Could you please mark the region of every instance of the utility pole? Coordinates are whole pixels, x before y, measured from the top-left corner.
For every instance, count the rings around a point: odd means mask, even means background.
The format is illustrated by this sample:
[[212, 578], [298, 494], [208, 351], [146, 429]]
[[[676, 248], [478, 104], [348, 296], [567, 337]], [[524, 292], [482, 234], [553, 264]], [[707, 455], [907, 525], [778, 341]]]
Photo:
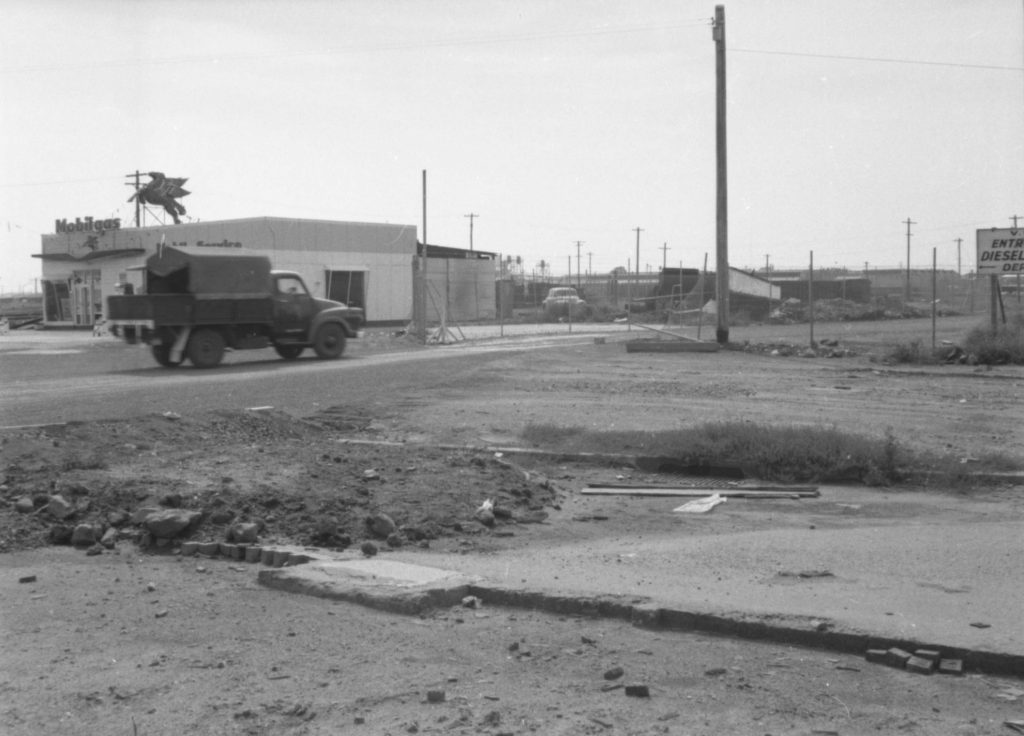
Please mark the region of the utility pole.
[[[134, 191], [137, 195], [141, 188], [140, 180], [141, 172], [137, 170], [134, 173], [126, 175], [126, 178], [133, 179], [133, 182], [127, 182], [127, 185], [133, 186]], [[141, 227], [141, 218], [142, 206], [141, 197], [135, 195], [134, 199], [135, 203], [135, 227], [137, 228]]]
[[961, 245], [963, 240], [962, 238], [958, 238], [954, 240], [957, 244], [957, 263], [958, 265], [957, 270], [958, 276], [961, 276]]
[[717, 256], [716, 271], [717, 326], [716, 339], [719, 344], [727, 344], [729, 339], [729, 280], [728, 261], [727, 154], [726, 117], [726, 58], [725, 35], [725, 5], [716, 5], [712, 32], [716, 53], [716, 235], [716, 252]]
[[593, 253], [591, 252], [587, 252], [588, 258], [588, 279], [592, 274], [592, 259]]
[[766, 274], [770, 269], [769, 264], [769, 255], [771, 254], [765, 254], [765, 270]]
[[[581, 257], [580, 252], [581, 246], [584, 241], [577, 240], [575, 243], [577, 250], [577, 289], [581, 289], [580, 272], [580, 259]], [[571, 272], [571, 259], [570, 261], [570, 274]]]
[[670, 248], [667, 245], [666, 241], [661, 248], [663, 251], [663, 266], [662, 270], [664, 271], [667, 265], [667, 252]]
[[636, 274], [639, 278], [640, 270], [640, 259], [639, 255], [640, 239], [640, 234], [644, 229], [637, 227], [633, 229], [636, 233]]
[[908, 217], [905, 223], [907, 226], [907, 234], [906, 232], [907, 244], [906, 276], [905, 283], [905, 303], [909, 303], [911, 296], [910, 252], [911, 232], [911, 225], [917, 224]]
[[1013, 222], [1013, 228], [1017, 228], [1018, 224], [1018, 220], [1019, 220], [1021, 216], [1015, 215], [1009, 217]]
[[470, 223], [469, 230], [469, 249], [472, 253], [473, 249], [473, 227], [475, 218], [479, 217], [479, 215], [475, 213], [470, 213], [463, 216], [469, 218]]

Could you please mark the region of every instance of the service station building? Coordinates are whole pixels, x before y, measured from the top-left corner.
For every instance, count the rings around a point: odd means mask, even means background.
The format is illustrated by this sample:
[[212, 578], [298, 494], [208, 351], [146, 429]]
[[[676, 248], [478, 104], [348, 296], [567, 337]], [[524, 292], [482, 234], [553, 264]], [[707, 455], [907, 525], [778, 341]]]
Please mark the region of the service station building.
[[126, 285], [141, 288], [141, 265], [163, 245], [190, 252], [224, 255], [261, 255], [269, 257], [274, 269], [299, 272], [313, 296], [331, 299], [364, 309], [367, 321], [380, 323], [408, 321], [412, 315], [414, 260], [418, 245], [415, 226], [265, 217], [122, 229], [120, 219], [80, 218], [56, 221], [55, 233], [41, 236], [42, 283], [45, 327], [88, 327], [106, 318], [106, 297], [123, 291]]

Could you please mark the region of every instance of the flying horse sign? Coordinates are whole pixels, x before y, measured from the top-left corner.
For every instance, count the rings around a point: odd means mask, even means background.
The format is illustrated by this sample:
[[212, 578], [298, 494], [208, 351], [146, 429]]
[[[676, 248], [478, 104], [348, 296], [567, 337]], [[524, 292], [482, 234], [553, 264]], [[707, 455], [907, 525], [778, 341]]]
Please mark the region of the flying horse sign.
[[186, 213], [185, 207], [179, 203], [176, 199], [189, 195], [189, 191], [183, 188], [187, 178], [170, 178], [159, 172], [147, 172], [151, 180], [140, 188], [127, 200], [131, 202], [137, 198], [140, 202], [162, 207], [172, 217], [175, 224], [180, 224], [179, 216]]

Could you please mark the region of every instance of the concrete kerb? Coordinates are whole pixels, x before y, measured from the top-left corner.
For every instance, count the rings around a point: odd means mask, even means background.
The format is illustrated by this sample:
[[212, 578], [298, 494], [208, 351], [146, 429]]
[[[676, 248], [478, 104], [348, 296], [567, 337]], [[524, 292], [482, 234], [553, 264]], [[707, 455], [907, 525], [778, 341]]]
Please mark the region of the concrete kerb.
[[334, 600], [340, 600], [401, 614], [417, 614], [431, 609], [458, 605], [469, 595], [471, 585], [479, 579], [464, 574], [435, 568], [377, 559], [342, 559], [328, 560], [318, 559], [300, 565], [260, 570], [257, 577], [259, 583], [269, 588]]
[[444, 569], [378, 559], [326, 559], [314, 553], [309, 561], [292, 566], [259, 570], [258, 581], [261, 585], [286, 592], [349, 602], [402, 615], [419, 615], [433, 609], [461, 606], [469, 595], [489, 606], [539, 611], [555, 614], [619, 620], [644, 629], [690, 632], [790, 645], [863, 656], [870, 649], [939, 650], [945, 659], [961, 659], [966, 670], [1024, 678], [1024, 655], [949, 646], [938, 643], [883, 637], [860, 631], [839, 629], [835, 622], [808, 617], [788, 616], [774, 619], [737, 612], [691, 611], [667, 607], [648, 597], [616, 595], [569, 595], [547, 590], [534, 590], [489, 582], [476, 577]]
[[774, 643], [796, 645], [815, 649], [863, 656], [869, 649], [886, 649], [897, 647], [910, 651], [932, 649], [941, 651], [943, 658], [962, 659], [965, 669], [996, 675], [1024, 677], [1024, 656], [990, 651], [965, 649], [929, 642], [881, 637], [864, 632], [836, 630], [831, 623], [808, 618], [803, 625], [766, 620], [738, 612], [696, 612], [663, 607], [653, 600], [614, 596], [566, 596], [543, 591], [524, 590], [506, 586], [481, 583], [469, 586], [469, 594], [480, 598], [485, 604], [542, 611], [565, 615], [619, 619], [638, 627], [664, 631], [693, 632]]

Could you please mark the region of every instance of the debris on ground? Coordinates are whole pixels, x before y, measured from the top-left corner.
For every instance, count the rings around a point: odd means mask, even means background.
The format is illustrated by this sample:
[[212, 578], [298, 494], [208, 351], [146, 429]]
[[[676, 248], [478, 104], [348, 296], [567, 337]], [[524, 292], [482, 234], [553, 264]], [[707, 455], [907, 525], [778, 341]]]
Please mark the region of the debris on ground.
[[673, 512], [682, 513], [708, 513], [718, 506], [728, 500], [720, 494], [716, 493], [705, 498], [695, 499], [673, 509]]

